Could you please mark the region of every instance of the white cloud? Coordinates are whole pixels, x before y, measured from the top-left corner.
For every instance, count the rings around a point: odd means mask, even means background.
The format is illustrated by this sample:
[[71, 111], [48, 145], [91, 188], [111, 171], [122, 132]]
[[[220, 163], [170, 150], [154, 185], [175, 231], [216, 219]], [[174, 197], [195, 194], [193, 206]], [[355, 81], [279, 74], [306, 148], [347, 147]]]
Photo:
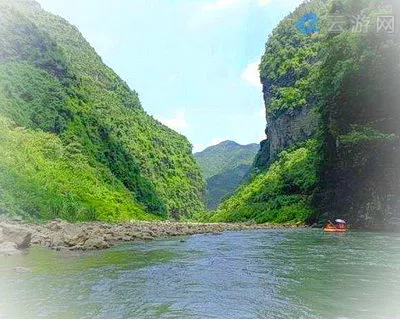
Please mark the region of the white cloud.
[[[235, 5], [239, 3], [243, 4], [248, 3], [248, 0], [214, 0], [214, 1], [203, 4], [202, 9], [205, 11], [215, 11], [224, 10], [230, 8]], [[257, 1], [259, 6], [266, 6], [272, 3], [273, 0], [255, 0], [256, 3]]]
[[257, 87], [261, 87], [262, 86], [260, 80], [259, 70], [258, 67], [260, 63], [260, 61], [255, 62], [251, 63], [246, 67], [246, 68], [241, 75], [241, 78], [244, 80]]
[[172, 129], [176, 130], [177, 131], [181, 131], [188, 128], [189, 126], [188, 122], [186, 120], [184, 111], [178, 111], [180, 112], [176, 112], [175, 117], [170, 119], [161, 119], [160, 121]]
[[202, 8], [204, 12], [205, 11], [214, 11], [223, 10], [231, 7], [237, 3], [238, 3], [238, 0], [215, 0], [215, 1], [204, 4]]
[[273, 1], [271, 0], [258, 0], [258, 2], [260, 6], [264, 6], [268, 5]]

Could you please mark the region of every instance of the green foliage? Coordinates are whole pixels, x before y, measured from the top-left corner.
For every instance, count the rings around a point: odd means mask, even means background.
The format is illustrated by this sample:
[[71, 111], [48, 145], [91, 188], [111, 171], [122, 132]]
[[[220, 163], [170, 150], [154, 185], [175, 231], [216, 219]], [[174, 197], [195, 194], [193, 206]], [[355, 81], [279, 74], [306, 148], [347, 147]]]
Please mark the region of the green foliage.
[[[399, 173], [387, 165], [388, 159], [394, 159], [399, 139], [398, 85], [400, 44], [397, 35], [377, 33], [372, 26], [378, 15], [393, 15], [390, 9], [397, 5], [394, 1], [366, 0], [348, 0], [326, 1], [313, 0], [306, 2], [279, 24], [266, 44], [266, 50], [261, 62], [260, 71], [267, 111], [272, 122], [284, 111], [304, 107], [311, 108], [320, 121], [320, 127], [309, 145], [293, 149], [293, 145], [280, 154], [280, 158], [265, 171], [258, 173], [251, 182], [244, 185], [215, 212], [201, 217], [215, 221], [243, 221], [268, 222], [300, 221], [316, 215], [317, 211], [314, 205], [323, 203], [322, 210], [335, 212], [345, 215], [345, 210], [350, 211], [349, 202], [357, 208], [365, 200], [365, 207], [361, 212], [373, 206], [369, 204], [377, 191], [372, 187], [373, 194], [363, 195], [364, 189], [357, 186], [363, 176], [366, 184], [371, 184], [370, 172], [381, 172], [381, 177], [391, 170], [396, 177]], [[316, 12], [319, 18], [319, 32], [305, 36], [295, 28], [295, 22], [306, 12]], [[344, 31], [338, 34], [328, 33], [329, 18], [332, 14], [346, 17]], [[358, 33], [351, 30], [354, 26], [353, 18], [360, 15], [371, 21], [368, 32]], [[383, 199], [389, 186], [396, 195], [399, 187], [390, 180], [379, 192]], [[371, 164], [382, 161], [380, 169], [372, 168]], [[377, 158], [375, 148], [385, 152]], [[338, 175], [342, 174], [352, 175], [347, 178]], [[378, 213], [372, 213], [376, 218]], [[271, 150], [265, 148], [266, 153]]]
[[202, 172], [205, 179], [207, 179], [211, 177], [243, 164], [247, 165], [251, 165], [259, 148], [258, 144], [241, 145], [232, 141], [224, 141], [216, 145], [209, 147], [202, 151], [194, 154], [194, 156]]
[[371, 21], [369, 30], [362, 33], [351, 32], [351, 23], [347, 24], [345, 33], [328, 36], [321, 52], [320, 75], [317, 88], [320, 93], [320, 109], [322, 116], [324, 146], [323, 163], [321, 170], [321, 196], [316, 204], [321, 208], [321, 212], [327, 213], [323, 218], [330, 218], [338, 214], [357, 227], [368, 227], [381, 228], [396, 224], [398, 217], [397, 203], [395, 199], [399, 199], [399, 169], [396, 164], [399, 158], [400, 115], [399, 111], [400, 43], [397, 30], [394, 34], [378, 32], [375, 27], [378, 15], [389, 16], [398, 16], [398, 1], [359, 1], [344, 0], [336, 2], [344, 13], [350, 16], [361, 14], [367, 21]]
[[226, 171], [220, 174], [215, 175], [207, 179], [207, 190], [206, 188], [207, 208], [212, 209], [217, 208], [220, 203], [234, 192], [237, 188], [247, 177], [250, 173], [252, 166], [243, 164], [231, 169]]
[[[168, 128], [144, 112], [136, 92], [131, 90], [112, 70], [103, 64], [101, 59], [81, 35], [78, 30], [63, 19], [42, 10], [35, 2], [0, 0], [0, 36], [2, 40], [0, 44], [0, 115], [9, 118], [18, 126], [58, 135], [62, 145], [79, 156], [84, 156], [94, 175], [106, 177], [106, 181], [129, 192], [130, 197], [137, 207], [164, 218], [192, 214], [203, 209], [204, 186], [200, 171], [191, 153], [191, 146], [187, 139]], [[117, 199], [110, 199], [110, 206], [119, 204]]]
[[213, 146], [209, 147], [202, 151], [194, 154], [195, 157], [206, 180], [206, 194], [207, 208], [212, 209], [217, 207], [223, 198], [233, 193], [238, 186], [249, 172], [255, 156], [259, 148], [258, 144], [241, 145], [231, 141], [225, 141]]
[[353, 124], [351, 132], [345, 135], [340, 136], [339, 140], [343, 143], [349, 143], [370, 142], [389, 142], [394, 141], [397, 139], [395, 134], [385, 134], [372, 127], [360, 127]]
[[311, 199], [312, 193], [318, 181], [317, 170], [318, 170], [319, 160], [317, 149], [317, 141], [312, 139], [300, 146], [282, 152], [278, 160], [270, 166], [268, 170], [257, 175], [249, 182], [239, 187], [236, 193], [225, 201], [213, 214], [206, 217], [212, 221], [226, 221], [230, 222], [247, 221], [253, 221], [258, 223], [269, 222], [279, 223], [288, 222], [296, 222], [303, 221], [313, 215], [314, 211], [311, 205]]
[[267, 111], [270, 114], [289, 109], [300, 108], [312, 103], [315, 94], [313, 89], [318, 75], [315, 64], [318, 60], [318, 54], [321, 47], [321, 42], [323, 35], [317, 32], [311, 35], [307, 35], [303, 34], [296, 29], [295, 22], [300, 18], [302, 14], [310, 12], [320, 12], [325, 5], [324, 1], [315, 0], [311, 2], [303, 3], [295, 12], [285, 19], [275, 28], [266, 45], [265, 53], [262, 58], [260, 66], [260, 76], [268, 97], [267, 104]]
[[18, 214], [26, 218], [37, 219], [50, 219], [58, 217], [72, 221], [96, 220], [109, 221], [128, 221], [132, 219], [155, 219], [155, 217], [146, 213], [143, 207], [136, 203], [128, 190], [104, 168], [96, 168], [91, 166], [86, 156], [80, 152], [72, 145], [64, 146], [61, 140], [53, 134], [16, 127], [14, 123], [5, 117], [0, 117], [0, 130], [2, 134], [0, 138], [0, 212], [10, 215]]

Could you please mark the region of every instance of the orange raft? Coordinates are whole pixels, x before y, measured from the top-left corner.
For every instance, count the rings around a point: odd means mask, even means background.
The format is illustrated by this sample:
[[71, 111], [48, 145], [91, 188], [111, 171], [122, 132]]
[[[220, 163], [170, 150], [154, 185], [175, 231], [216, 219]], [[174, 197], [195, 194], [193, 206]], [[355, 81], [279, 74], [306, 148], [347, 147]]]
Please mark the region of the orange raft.
[[336, 219], [334, 224], [330, 221], [328, 221], [328, 224], [324, 227], [324, 231], [329, 232], [344, 232], [347, 230], [347, 226], [345, 221], [341, 219]]
[[345, 232], [347, 231], [346, 227], [345, 229], [342, 229], [334, 227], [333, 228], [329, 227], [324, 227], [324, 231], [331, 232]]

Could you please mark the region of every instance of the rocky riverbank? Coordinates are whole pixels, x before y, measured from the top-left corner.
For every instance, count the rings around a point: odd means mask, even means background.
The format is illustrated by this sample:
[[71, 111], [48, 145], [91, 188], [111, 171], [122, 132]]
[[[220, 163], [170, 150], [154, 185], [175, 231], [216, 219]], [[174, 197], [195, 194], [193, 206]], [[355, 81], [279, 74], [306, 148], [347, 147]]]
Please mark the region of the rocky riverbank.
[[83, 250], [106, 249], [119, 242], [128, 241], [149, 241], [159, 237], [174, 236], [180, 236], [204, 233], [217, 233], [225, 231], [234, 231], [250, 229], [268, 229], [294, 227], [290, 225], [275, 226], [268, 224], [246, 224], [238, 223], [234, 224], [222, 223], [193, 223], [163, 222], [147, 222], [141, 221], [129, 223], [115, 224], [97, 222], [83, 223], [70, 223], [57, 219], [45, 224], [40, 224], [26, 223], [22, 221], [8, 221], [0, 223], [0, 254], [7, 255], [14, 254], [28, 248], [31, 244], [42, 245], [57, 250]]

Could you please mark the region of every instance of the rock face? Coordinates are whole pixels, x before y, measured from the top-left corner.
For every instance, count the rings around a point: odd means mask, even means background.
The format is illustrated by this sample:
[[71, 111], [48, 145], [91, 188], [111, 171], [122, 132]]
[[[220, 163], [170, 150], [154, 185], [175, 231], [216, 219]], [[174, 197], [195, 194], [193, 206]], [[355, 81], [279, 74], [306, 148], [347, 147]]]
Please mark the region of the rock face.
[[28, 229], [18, 226], [4, 223], [0, 223], [0, 254], [10, 255], [18, 253], [20, 250], [28, 248], [30, 246], [32, 234]]
[[330, 148], [335, 151], [331, 159], [329, 167], [325, 167], [322, 177], [323, 188], [317, 199], [320, 205], [323, 219], [331, 218], [333, 215], [342, 217], [354, 226], [369, 229], [386, 229], [396, 231], [400, 230], [400, 170], [396, 165], [400, 160], [400, 149], [398, 143], [381, 144], [377, 143], [364, 143], [360, 145], [331, 145]]
[[[307, 203], [314, 210], [307, 221], [311, 223], [317, 220], [322, 223], [328, 219], [343, 217], [355, 228], [400, 230], [400, 131], [399, 92], [400, 74], [399, 70], [400, 42], [397, 29], [395, 36], [378, 34], [371, 28], [362, 35], [351, 32], [354, 25], [346, 25], [348, 33], [329, 34], [324, 21], [319, 21], [321, 27], [318, 32], [304, 34], [295, 24], [305, 13], [314, 12], [320, 17], [329, 15], [354, 16], [366, 14], [372, 21], [380, 12], [383, 1], [350, 0], [327, 4], [321, 0], [306, 1], [278, 25], [267, 42], [265, 53], [261, 60], [260, 71], [267, 117], [267, 140], [263, 141], [255, 162], [255, 176], [265, 174], [283, 151], [283, 157], [300, 146], [303, 141], [314, 140], [316, 148], [312, 150], [317, 179], [311, 190]], [[284, 175], [286, 192], [289, 196], [296, 193], [296, 183], [311, 175], [300, 176], [301, 170]], [[394, 16], [400, 14], [400, 4], [396, 1], [390, 1], [389, 15]], [[270, 198], [275, 195], [261, 190], [259, 198]]]
[[[281, 112], [271, 113], [267, 115], [267, 124], [266, 131], [267, 139], [262, 142], [260, 150], [256, 157], [254, 165], [257, 169], [264, 169], [268, 168], [270, 164], [276, 160], [280, 152], [298, 143], [305, 141], [314, 136], [319, 122], [319, 117], [313, 105], [306, 105], [308, 106], [300, 107], [292, 110], [286, 110]], [[270, 89], [264, 85], [264, 91], [269, 91]], [[269, 101], [268, 100], [264, 102], [268, 105]]]

